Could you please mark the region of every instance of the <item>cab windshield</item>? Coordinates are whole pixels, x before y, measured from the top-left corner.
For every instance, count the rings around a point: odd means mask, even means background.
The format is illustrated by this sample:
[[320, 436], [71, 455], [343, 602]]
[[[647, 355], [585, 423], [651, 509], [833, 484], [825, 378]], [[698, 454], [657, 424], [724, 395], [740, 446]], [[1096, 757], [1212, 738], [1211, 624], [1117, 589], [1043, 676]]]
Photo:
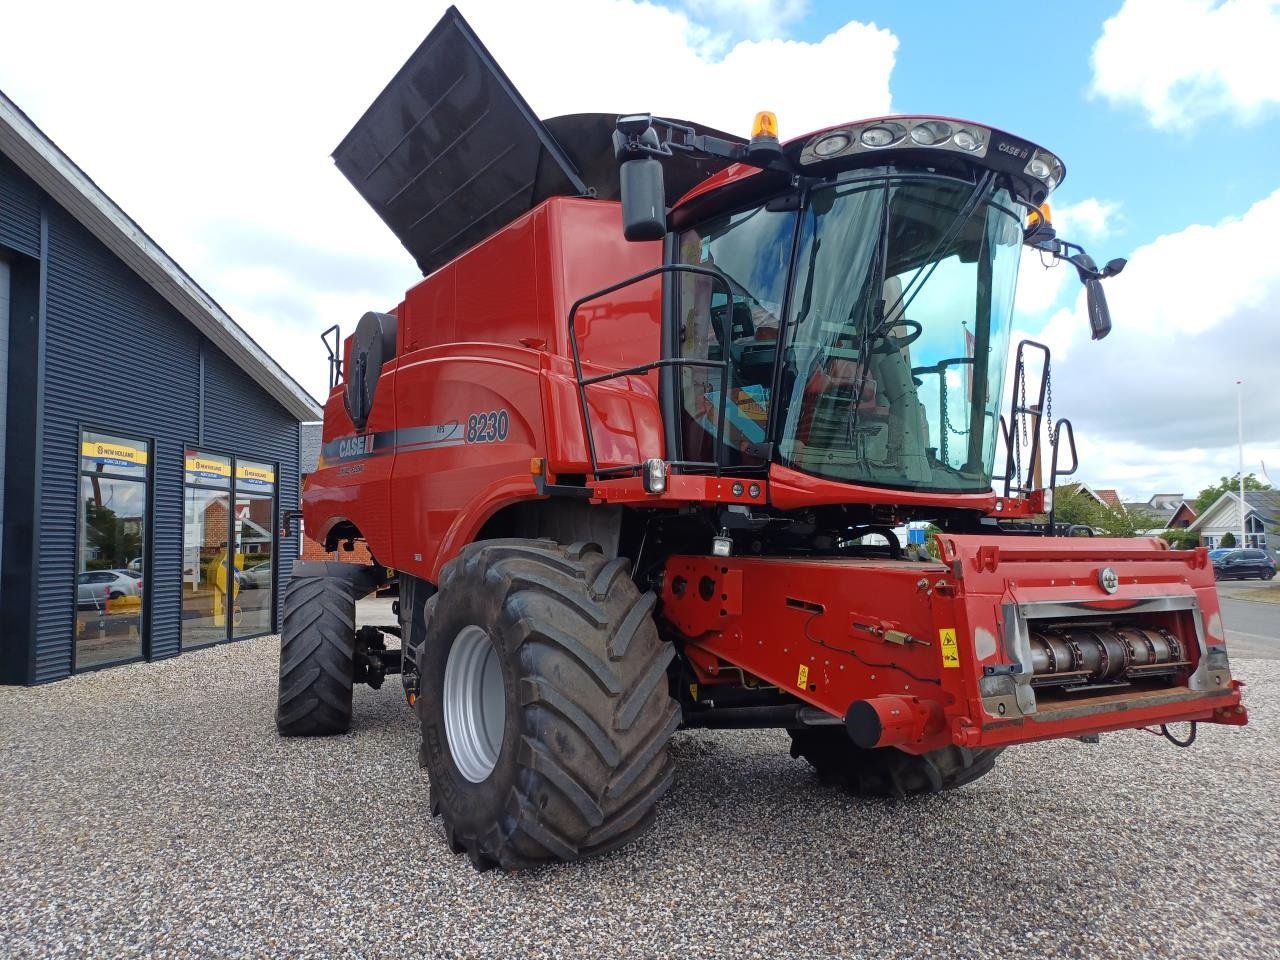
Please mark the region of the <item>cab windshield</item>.
[[808, 192], [800, 211], [764, 206], [712, 221], [680, 235], [681, 262], [713, 268], [727, 279], [732, 298], [706, 276], [686, 275], [680, 280], [680, 353], [687, 357], [729, 361], [721, 450], [715, 450], [723, 383], [719, 369], [680, 367], [683, 457], [732, 465], [759, 464], [769, 455], [795, 469], [834, 480], [920, 490], [989, 491], [1021, 238], [1021, 218], [1008, 192], [988, 176], [973, 182], [880, 168]]

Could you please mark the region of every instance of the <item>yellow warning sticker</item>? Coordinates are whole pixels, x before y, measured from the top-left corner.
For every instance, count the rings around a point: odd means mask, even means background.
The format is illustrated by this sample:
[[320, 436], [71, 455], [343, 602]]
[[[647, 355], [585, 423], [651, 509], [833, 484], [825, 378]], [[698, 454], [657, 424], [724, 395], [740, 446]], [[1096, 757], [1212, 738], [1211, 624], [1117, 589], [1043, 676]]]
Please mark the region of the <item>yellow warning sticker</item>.
[[690, 695], [692, 700], [696, 702], [698, 699], [698, 687], [697, 683], [689, 683], [689, 689]]
[[798, 688], [803, 689], [807, 688], [809, 670], [808, 666], [802, 663], [799, 667], [796, 684]]
[[954, 628], [940, 628], [939, 633], [942, 661], [943, 668], [959, 668], [959, 662], [956, 632]]

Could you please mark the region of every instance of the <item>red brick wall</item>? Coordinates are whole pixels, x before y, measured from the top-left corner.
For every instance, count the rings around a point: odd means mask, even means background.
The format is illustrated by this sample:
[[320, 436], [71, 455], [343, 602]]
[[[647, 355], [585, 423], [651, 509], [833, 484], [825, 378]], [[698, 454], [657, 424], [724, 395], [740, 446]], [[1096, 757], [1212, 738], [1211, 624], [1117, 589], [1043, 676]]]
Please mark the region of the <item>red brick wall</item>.
[[302, 559], [309, 561], [329, 561], [333, 560], [361, 564], [372, 564], [372, 559], [366, 545], [363, 541], [356, 541], [353, 550], [348, 552], [340, 547], [336, 554], [326, 553], [320, 543], [308, 537], [304, 537]]

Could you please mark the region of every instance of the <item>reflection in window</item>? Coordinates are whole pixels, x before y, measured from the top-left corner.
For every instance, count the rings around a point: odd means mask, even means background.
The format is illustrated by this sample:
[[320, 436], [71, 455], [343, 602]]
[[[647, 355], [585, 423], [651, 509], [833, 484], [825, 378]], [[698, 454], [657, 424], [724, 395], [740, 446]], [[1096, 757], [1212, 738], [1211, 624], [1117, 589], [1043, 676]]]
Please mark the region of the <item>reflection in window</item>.
[[184, 491], [183, 646], [188, 648], [271, 632], [274, 626], [275, 469], [272, 465], [189, 449], [187, 453]]
[[188, 449], [186, 455], [184, 495], [183, 596], [182, 646], [190, 648], [228, 639], [228, 619], [234, 620], [239, 590], [231, 556], [231, 459]]
[[236, 485], [235, 538], [239, 547], [236, 558], [243, 570], [239, 577], [238, 616], [233, 625], [235, 636], [253, 636], [271, 631], [274, 594], [273, 568], [275, 471], [271, 465], [244, 460], [236, 460]]
[[[729, 394], [725, 402], [724, 449], [718, 456], [727, 463], [751, 462], [745, 455], [749, 445], [765, 441], [770, 387], [779, 339], [779, 318], [787, 279], [787, 263], [796, 214], [759, 208], [712, 220], [680, 235], [680, 262], [719, 271], [726, 284], [703, 275], [679, 274], [681, 330], [680, 352], [682, 357], [716, 361], [730, 359]], [[681, 369], [683, 459], [707, 462], [717, 459], [714, 442], [719, 414], [722, 373], [714, 368], [688, 366]]]
[[80, 517], [76, 584], [75, 663], [77, 669], [137, 658], [143, 654], [145, 544], [148, 518], [147, 477], [149, 454], [147, 442], [87, 431], [81, 436]]

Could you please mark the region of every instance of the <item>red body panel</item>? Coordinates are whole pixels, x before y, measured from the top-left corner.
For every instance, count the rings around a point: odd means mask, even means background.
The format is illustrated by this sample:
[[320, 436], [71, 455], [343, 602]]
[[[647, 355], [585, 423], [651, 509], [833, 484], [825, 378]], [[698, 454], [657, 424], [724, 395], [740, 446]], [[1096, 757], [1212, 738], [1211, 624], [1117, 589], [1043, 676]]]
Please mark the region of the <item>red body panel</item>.
[[[1203, 552], [1171, 552], [1159, 541], [941, 536], [942, 563], [764, 557], [672, 556], [666, 562], [659, 614], [682, 636], [684, 655], [700, 684], [741, 683], [771, 685], [839, 718], [859, 703], [897, 747], [917, 753], [943, 745], [990, 746], [1189, 719], [1244, 723], [1238, 688], [1225, 668], [1222, 631], [1212, 573]], [[303, 497], [306, 526], [320, 540], [335, 529], [363, 536], [377, 561], [431, 581], [500, 508], [538, 497], [533, 470], [556, 476], [591, 472], [566, 320], [576, 300], [660, 264], [661, 244], [625, 242], [617, 203], [555, 197], [422, 281], [398, 308], [398, 355], [383, 367], [367, 427], [357, 432], [344, 407], [342, 383], [327, 398], [321, 468], [308, 478]], [[1152, 611], [1152, 626], [1181, 636], [1188, 658], [1163, 688], [1036, 695], [1030, 707], [998, 712], [983, 676], [1009, 669], [1015, 653], [1014, 615], [1061, 607], [1086, 620], [1129, 607]], [[878, 504], [891, 508], [939, 505], [1001, 516], [1024, 516], [1040, 509], [1038, 497], [1005, 500], [993, 494], [922, 494], [830, 482], [774, 464], [765, 478], [671, 475], [662, 494], [647, 493], [639, 477], [589, 481], [595, 503], [667, 508], [736, 503], [793, 511], [828, 504]], [[661, 357], [662, 283], [656, 277], [583, 305], [576, 316], [577, 341], [587, 376], [646, 363]], [[665, 456], [656, 373], [652, 373], [593, 384], [587, 391], [596, 448], [602, 467]], [[1116, 569], [1121, 584], [1112, 596], [1098, 582], [1103, 565]], [[734, 167], [706, 182], [705, 190], [752, 171]]]
[[[1188, 683], [1207, 647], [1224, 644], [1212, 571], [1202, 551], [1169, 552], [1159, 540], [1060, 539], [944, 536], [943, 563], [872, 560], [678, 556], [668, 562], [662, 590], [662, 612], [695, 650], [689, 658], [703, 684], [740, 681], [738, 668], [835, 716], [844, 717], [854, 702], [898, 697], [917, 705], [921, 718], [917, 737], [895, 743], [910, 752], [923, 752], [953, 742], [976, 748], [1185, 720], [1244, 723], [1237, 684], [1228, 680], [1193, 690]], [[1114, 614], [1154, 597], [1194, 603], [1203, 623], [1203, 645], [1198, 641], [1193, 617], [1166, 615], [1165, 624], [1187, 643], [1191, 662], [1177, 684], [1161, 689], [1128, 689], [1041, 699], [1036, 712], [1021, 717], [991, 713], [978, 686], [988, 667], [1008, 666], [1012, 659], [1007, 609], [1043, 603], [1070, 604], [1081, 617]], [[1099, 586], [1099, 570], [1105, 566], [1115, 569], [1121, 582], [1114, 596]]]
[[[324, 455], [319, 470], [308, 478], [302, 501], [307, 528], [321, 540], [340, 522], [354, 524], [379, 562], [436, 581], [439, 571], [501, 506], [536, 496], [529, 459], [541, 456], [552, 474], [587, 472], [588, 459], [569, 347], [567, 316], [575, 300], [661, 263], [661, 243], [627, 243], [622, 236], [618, 204], [555, 197], [420, 282], [398, 307], [397, 359], [383, 368], [367, 428], [358, 433], [343, 407], [343, 383], [333, 390], [325, 406]], [[579, 349], [588, 375], [646, 362], [660, 355], [661, 281], [656, 277], [584, 306], [577, 320]], [[663, 454], [656, 374], [613, 380], [588, 388], [594, 436], [602, 465], [620, 465]], [[500, 440], [468, 437], [469, 417], [505, 412], [507, 428]], [[331, 457], [338, 443], [377, 434], [376, 454], [344, 460]]]

